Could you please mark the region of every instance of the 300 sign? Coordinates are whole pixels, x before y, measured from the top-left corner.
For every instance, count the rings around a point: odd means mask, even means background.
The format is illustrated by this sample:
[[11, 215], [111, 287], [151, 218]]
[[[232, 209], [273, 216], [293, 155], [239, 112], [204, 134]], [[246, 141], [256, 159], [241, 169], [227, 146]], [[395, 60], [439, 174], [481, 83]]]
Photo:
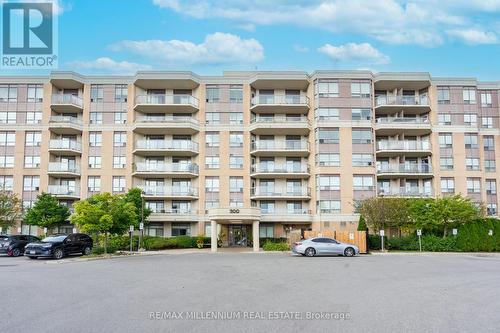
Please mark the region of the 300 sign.
[[238, 209], [231, 209], [228, 211], [232, 214], [236, 214], [240, 213], [240, 210]]

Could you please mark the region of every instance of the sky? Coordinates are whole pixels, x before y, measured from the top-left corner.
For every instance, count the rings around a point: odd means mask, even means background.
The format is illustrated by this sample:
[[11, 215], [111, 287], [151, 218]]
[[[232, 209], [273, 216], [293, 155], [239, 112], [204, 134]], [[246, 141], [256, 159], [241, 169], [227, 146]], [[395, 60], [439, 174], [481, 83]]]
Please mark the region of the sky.
[[[58, 0], [59, 52], [59, 70], [71, 70], [86, 74], [130, 75], [139, 70], [190, 70], [201, 75], [220, 75], [227, 70], [301, 70], [306, 71], [338, 69], [366, 69], [374, 71], [419, 71], [430, 72], [432, 76], [475, 77], [483, 81], [500, 81], [500, 0], [416, 0], [410, 1], [388, 0], [231, 0]], [[26, 71], [12, 71], [8, 73], [27, 75]], [[45, 74], [45, 71], [34, 71], [28, 74]]]

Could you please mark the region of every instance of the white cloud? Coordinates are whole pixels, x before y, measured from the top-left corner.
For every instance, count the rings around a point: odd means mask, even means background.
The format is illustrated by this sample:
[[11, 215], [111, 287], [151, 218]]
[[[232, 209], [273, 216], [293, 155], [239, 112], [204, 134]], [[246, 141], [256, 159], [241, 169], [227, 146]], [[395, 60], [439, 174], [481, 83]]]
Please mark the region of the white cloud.
[[110, 72], [117, 74], [132, 74], [139, 70], [149, 70], [153, 68], [149, 65], [136, 63], [125, 61], [116, 61], [108, 57], [101, 57], [94, 60], [88, 61], [81, 61], [79, 60], [66, 63], [70, 67], [85, 70], [99, 71]]
[[127, 40], [110, 45], [111, 51], [124, 51], [133, 53], [153, 60], [161, 63], [172, 64], [220, 64], [243, 63], [254, 63], [264, 59], [264, 50], [261, 44], [255, 39], [243, 39], [236, 35], [226, 33], [216, 32], [217, 33], [207, 35], [202, 43], [196, 44], [190, 41], [172, 40], [141, 40], [137, 41]]
[[491, 31], [485, 31], [477, 29], [457, 29], [453, 30], [446, 31], [449, 35], [461, 40], [467, 44], [473, 45], [482, 44], [495, 44], [499, 41], [496, 34]]
[[348, 43], [340, 46], [334, 46], [330, 44], [326, 44], [317, 49], [318, 51], [326, 55], [335, 61], [344, 62], [350, 62], [370, 64], [386, 64], [390, 61], [389, 57], [378, 50], [368, 43], [362, 43], [358, 44], [354, 43]]
[[443, 43], [446, 30], [462, 28], [469, 26], [478, 26], [482, 28], [493, 25], [496, 20], [490, 16], [484, 17], [479, 17], [481, 13], [492, 14], [500, 11], [500, 0], [379, 0], [375, 1], [359, 0], [258, 0], [251, 1], [232, 0], [152, 0], [155, 5], [189, 16], [201, 19], [212, 18], [220, 18], [235, 21], [241, 24], [267, 25], [286, 24], [313, 27], [330, 31], [336, 33], [351, 33], [363, 35], [388, 43], [397, 44], [416, 44], [426, 46], [435, 46]]

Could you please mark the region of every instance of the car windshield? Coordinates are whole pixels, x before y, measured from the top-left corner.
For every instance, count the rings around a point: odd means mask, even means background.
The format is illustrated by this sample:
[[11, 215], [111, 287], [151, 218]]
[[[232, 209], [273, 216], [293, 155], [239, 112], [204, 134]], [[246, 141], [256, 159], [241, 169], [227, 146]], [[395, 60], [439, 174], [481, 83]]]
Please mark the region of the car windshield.
[[64, 241], [67, 236], [65, 235], [61, 235], [63, 236], [51, 236], [47, 237], [42, 240], [44, 242], [60, 242]]

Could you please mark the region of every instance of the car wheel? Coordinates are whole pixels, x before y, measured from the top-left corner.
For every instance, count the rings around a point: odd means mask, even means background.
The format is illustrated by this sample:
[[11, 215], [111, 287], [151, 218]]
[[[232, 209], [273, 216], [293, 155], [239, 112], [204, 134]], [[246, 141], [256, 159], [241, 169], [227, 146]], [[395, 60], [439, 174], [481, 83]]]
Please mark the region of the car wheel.
[[36, 257], [30, 256], [27, 257], [30, 259], [36, 259]]
[[82, 250], [83, 255], [90, 255], [92, 250], [91, 249], [90, 247], [86, 246], [83, 250], [83, 252]]
[[305, 250], [305, 255], [309, 257], [311, 257], [315, 256], [316, 252], [314, 248], [310, 247]]
[[355, 255], [355, 250], [351, 247], [349, 247], [344, 250], [344, 256], [349, 257], [351, 257]]
[[53, 256], [56, 259], [62, 259], [64, 255], [63, 251], [60, 249], [56, 249]]
[[13, 257], [17, 257], [21, 255], [21, 252], [19, 248], [15, 248], [11, 250], [13, 251], [11, 252]]

